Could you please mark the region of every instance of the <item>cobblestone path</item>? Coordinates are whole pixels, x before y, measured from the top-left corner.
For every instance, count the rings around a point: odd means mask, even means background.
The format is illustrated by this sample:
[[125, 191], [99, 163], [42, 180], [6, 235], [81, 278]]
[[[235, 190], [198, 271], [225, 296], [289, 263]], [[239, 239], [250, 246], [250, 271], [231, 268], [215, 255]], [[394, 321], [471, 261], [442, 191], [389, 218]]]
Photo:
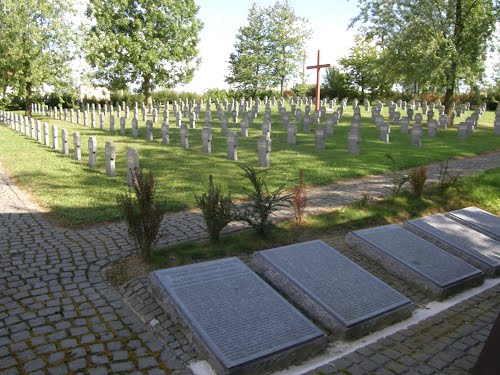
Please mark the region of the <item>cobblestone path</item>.
[[[61, 229], [50, 224], [0, 170], [0, 374], [103, 374], [107, 373], [182, 374], [190, 372], [176, 358], [171, 346], [165, 346], [136, 316], [127, 306], [120, 295], [104, 281], [101, 271], [108, 264], [133, 253], [123, 223], [114, 224], [83, 230]], [[454, 309], [403, 333], [398, 333], [320, 369], [324, 373], [345, 369], [346, 373], [441, 373], [464, 373], [478, 353], [498, 309], [500, 288], [496, 287]], [[384, 195], [390, 176], [373, 176], [309, 190], [309, 214], [358, 201], [366, 191], [373, 197]], [[204, 223], [198, 211], [190, 211], [167, 216], [161, 227], [170, 243], [206, 237]], [[450, 167], [465, 175], [479, 170], [500, 166], [500, 152], [450, 162]], [[428, 167], [428, 173], [435, 179], [440, 165]], [[228, 231], [240, 230], [243, 225], [236, 223]], [[289, 216], [290, 212], [282, 211], [277, 219]], [[431, 350], [438, 352], [439, 358], [430, 354]], [[426, 367], [431, 360], [435, 360], [431, 367]]]

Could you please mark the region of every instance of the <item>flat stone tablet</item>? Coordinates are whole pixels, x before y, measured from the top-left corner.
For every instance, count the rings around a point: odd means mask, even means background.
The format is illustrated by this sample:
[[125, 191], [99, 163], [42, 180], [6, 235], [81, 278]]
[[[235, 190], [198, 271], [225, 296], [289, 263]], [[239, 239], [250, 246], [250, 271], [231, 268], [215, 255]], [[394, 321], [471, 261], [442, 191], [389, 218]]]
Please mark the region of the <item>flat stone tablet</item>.
[[346, 242], [360, 251], [367, 256], [380, 262], [390, 271], [405, 279], [433, 292], [438, 298], [442, 298], [466, 287], [482, 283], [483, 273], [473, 266], [441, 249], [436, 246], [399, 226], [394, 224], [350, 232], [346, 238]]
[[500, 218], [486, 211], [476, 207], [468, 207], [466, 208], [450, 212], [445, 215], [456, 221], [488, 236], [500, 242]]
[[427, 217], [411, 220], [405, 223], [404, 227], [422, 237], [477, 267], [490, 276], [492, 276], [500, 274], [500, 242], [457, 222], [443, 215], [433, 215]]
[[198, 347], [205, 355], [219, 374], [248, 373], [257, 373], [274, 370], [278, 367], [291, 365], [291, 361], [302, 360], [326, 347], [326, 338], [323, 332], [312, 323], [237, 258], [227, 258], [219, 260], [161, 270], [150, 273], [150, 281], [155, 297], [165, 310], [178, 318], [192, 332]]
[[252, 266], [276, 287], [297, 304], [327, 329], [334, 332], [342, 332], [349, 337], [358, 336], [376, 323], [387, 324], [410, 315], [413, 305], [409, 299], [374, 276], [322, 241], [318, 240], [257, 252], [253, 259]]

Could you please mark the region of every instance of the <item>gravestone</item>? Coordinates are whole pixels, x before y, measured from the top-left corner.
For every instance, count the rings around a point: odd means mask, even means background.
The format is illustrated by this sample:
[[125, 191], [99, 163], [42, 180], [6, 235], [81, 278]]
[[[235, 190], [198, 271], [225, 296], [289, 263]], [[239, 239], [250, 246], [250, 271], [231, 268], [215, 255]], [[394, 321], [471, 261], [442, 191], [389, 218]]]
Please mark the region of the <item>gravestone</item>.
[[410, 120], [407, 118], [404, 118], [400, 119], [399, 123], [401, 127], [400, 128], [400, 132], [403, 134], [408, 134], [409, 130], [409, 128]]
[[500, 218], [486, 211], [476, 207], [468, 207], [466, 208], [449, 212], [446, 216], [460, 223], [492, 238], [500, 242]]
[[258, 166], [260, 167], [269, 168], [270, 166], [271, 141], [270, 137], [266, 135], [262, 135], [262, 136], [258, 138], [257, 144], [258, 148]]
[[448, 116], [445, 114], [441, 114], [439, 118], [439, 127], [442, 129], [447, 129], [448, 120]]
[[378, 227], [354, 231], [348, 234], [346, 238], [347, 244], [366, 256], [380, 263], [390, 272], [431, 292], [440, 299], [471, 286], [480, 284], [484, 277], [480, 270], [401, 227], [393, 224]]
[[316, 240], [257, 252], [252, 261], [253, 267], [259, 274], [326, 329], [334, 333], [341, 333], [350, 338], [363, 335], [376, 327], [390, 324], [410, 316], [413, 305], [410, 300], [322, 241]]
[[43, 123], [43, 143], [45, 146], [49, 146], [50, 145], [49, 134], [49, 127], [47, 123]]
[[431, 119], [431, 120], [428, 121], [428, 136], [431, 137], [436, 137], [436, 134], [438, 125], [436, 120]]
[[359, 135], [355, 132], [350, 131], [348, 135], [348, 150], [349, 154], [357, 156], [361, 155], [360, 154], [360, 140]]
[[120, 135], [125, 135], [126, 129], [126, 118], [124, 117], [120, 117]]
[[100, 113], [99, 116], [100, 129], [104, 129], [104, 114], [102, 113]]
[[309, 133], [310, 131], [310, 129], [311, 119], [309, 115], [306, 115], [304, 118], [304, 125], [303, 129], [304, 133]]
[[240, 124], [240, 135], [243, 137], [248, 137], [248, 121], [246, 118], [242, 118]]
[[315, 147], [321, 149], [325, 149], [325, 130], [322, 128], [320, 128], [315, 131]]
[[[132, 134], [133, 138], [138, 138], [139, 134], [138, 123], [138, 121], [137, 117], [134, 116], [132, 119]], [[146, 125], [147, 127], [147, 123], [146, 121]]]
[[485, 272], [489, 276], [500, 275], [500, 242], [499, 242], [452, 219], [443, 215], [434, 215], [408, 221], [404, 225], [405, 228], [455, 255]]
[[188, 138], [189, 134], [188, 131], [188, 127], [184, 124], [182, 124], [179, 131], [180, 135], [180, 143], [182, 148], [188, 149], [189, 147], [189, 142]]
[[422, 128], [417, 126], [415, 125], [411, 130], [411, 139], [412, 145], [420, 147], [422, 146]]
[[58, 133], [58, 129], [57, 125], [52, 125], [52, 148], [55, 150], [59, 150], [59, 142]]
[[134, 185], [134, 176], [136, 172], [139, 168], [139, 158], [138, 149], [132, 148], [128, 148], [127, 151], [127, 182], [129, 187], [133, 187]]
[[107, 141], [105, 145], [105, 149], [106, 169], [106, 175], [109, 177], [114, 177], [115, 175], [115, 163], [116, 155], [114, 142], [110, 141]]
[[153, 141], [154, 139], [153, 129], [153, 125], [154, 121], [150, 120], [147, 120], [146, 123], [146, 140], [149, 141]]
[[109, 121], [110, 132], [114, 132], [115, 128], [115, 115], [114, 117], [113, 112], [110, 112], [110, 116]]
[[287, 128], [287, 144], [296, 145], [296, 141], [297, 127], [295, 124], [289, 124]]
[[42, 143], [42, 133], [41, 124], [39, 120], [36, 120], [36, 127], [37, 141], [40, 143]]
[[89, 162], [88, 163], [89, 167], [96, 167], [97, 163], [96, 159], [97, 147], [97, 141], [95, 136], [90, 136], [88, 140], [88, 142]]
[[167, 122], [163, 122], [163, 123], [161, 127], [162, 139], [162, 143], [164, 144], [168, 144], [170, 143], [169, 130], [169, 125]]
[[380, 131], [380, 141], [384, 142], [385, 143], [389, 143], [390, 141], [390, 127], [389, 123], [384, 123], [382, 124], [381, 124], [379, 129]]
[[69, 155], [69, 140], [68, 133], [67, 129], [63, 128], [61, 132], [62, 144], [62, 154], [67, 155]]
[[79, 161], [81, 160], [81, 151], [80, 134], [79, 132], [75, 132], [73, 135], [74, 149], [74, 160]]
[[182, 322], [182, 327], [187, 327], [192, 334], [194, 344], [207, 358], [218, 374], [230, 375], [235, 374], [259, 374], [289, 366], [291, 361], [299, 361], [323, 349], [326, 343], [324, 334], [298, 311], [253, 272], [238, 258], [234, 257], [156, 271], [148, 275], [153, 295], [164, 310]]
[[233, 131], [229, 131], [226, 137], [227, 152], [226, 159], [229, 160], [238, 160], [237, 148], [238, 144], [238, 138], [237, 134]]
[[204, 153], [211, 153], [212, 135], [212, 133], [211, 128], [207, 127], [202, 129], [202, 135], [201, 133], [202, 143], [202, 148]]
[[458, 126], [458, 138], [461, 140], [466, 140], [468, 136], [468, 127], [467, 123], [463, 122], [461, 122]]

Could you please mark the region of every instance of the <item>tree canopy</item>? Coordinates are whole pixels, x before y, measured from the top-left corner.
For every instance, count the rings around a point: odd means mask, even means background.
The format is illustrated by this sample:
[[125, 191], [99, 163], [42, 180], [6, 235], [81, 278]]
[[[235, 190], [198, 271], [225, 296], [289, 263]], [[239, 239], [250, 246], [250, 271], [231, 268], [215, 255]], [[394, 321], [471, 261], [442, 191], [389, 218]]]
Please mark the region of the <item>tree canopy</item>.
[[198, 54], [199, 33], [203, 25], [197, 17], [198, 7], [193, 0], [178, 1], [174, 0], [90, 0], [87, 10], [87, 15], [94, 23], [90, 28], [86, 40], [87, 60], [92, 67], [96, 69], [95, 74], [96, 83], [108, 85], [114, 88], [124, 88], [129, 84], [135, 83], [141, 85], [141, 90], [145, 95], [147, 103], [151, 103], [151, 91], [158, 86], [170, 88], [179, 83], [186, 83], [191, 80], [196, 67], [199, 63]]
[[360, 14], [352, 21], [352, 25], [358, 22], [362, 23], [359, 33], [369, 41], [374, 41], [384, 54], [383, 69], [390, 72], [406, 85], [413, 83], [417, 86], [433, 84], [437, 88], [442, 88], [446, 93], [445, 106], [450, 113], [457, 82], [461, 80], [473, 80], [483, 73], [488, 44], [492, 37], [498, 17], [499, 5], [493, 0], [359, 0]]
[[279, 87], [282, 94], [286, 84], [296, 77], [300, 76], [301, 66], [304, 60], [305, 44], [312, 34], [308, 21], [304, 18], [297, 16], [287, 0], [278, 1], [272, 6], [262, 8], [254, 3], [249, 10], [248, 25], [240, 28], [236, 36], [235, 51], [229, 56], [229, 75], [225, 78], [227, 82], [239, 89], [250, 91], [254, 94], [259, 91], [275, 87]]
[[57, 88], [68, 83], [70, 70], [68, 62], [72, 59], [74, 48], [72, 48], [76, 32], [67, 20], [71, 18], [72, 10], [64, 0], [49, 0], [42, 2], [35, 0], [1, 0], [0, 5], [0, 82], [3, 86], [4, 94], [8, 86], [12, 88], [18, 95], [26, 98], [26, 111], [30, 114], [32, 98], [35, 92], [45, 85], [50, 85]]

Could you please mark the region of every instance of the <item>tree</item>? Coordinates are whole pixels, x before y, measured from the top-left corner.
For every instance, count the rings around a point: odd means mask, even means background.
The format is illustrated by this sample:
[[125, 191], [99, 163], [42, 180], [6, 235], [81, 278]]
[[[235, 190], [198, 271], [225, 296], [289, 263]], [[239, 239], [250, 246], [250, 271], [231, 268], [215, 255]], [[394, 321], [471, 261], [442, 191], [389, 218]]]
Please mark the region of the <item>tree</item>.
[[240, 27], [236, 37], [237, 41], [234, 46], [236, 51], [231, 54], [228, 62], [230, 72], [225, 81], [230, 84], [234, 85], [239, 90], [251, 92], [252, 96], [256, 95], [258, 91], [265, 90], [269, 87], [271, 78], [271, 63], [269, 59], [269, 20], [264, 10], [260, 8], [254, 3], [251, 7], [247, 18], [248, 22], [248, 26]]
[[199, 64], [198, 53], [199, 32], [202, 27], [201, 21], [196, 18], [199, 7], [191, 0], [180, 1], [170, 0], [90, 0], [87, 10], [87, 15], [95, 24], [90, 28], [86, 40], [87, 60], [92, 67], [96, 69], [95, 76], [97, 84], [106, 84], [114, 88], [124, 89], [130, 83], [139, 83], [146, 98], [147, 104], [151, 103], [152, 90], [157, 86], [170, 88], [179, 83], [189, 82], [192, 78], [196, 65]]
[[9, 86], [19, 95], [26, 97], [26, 114], [31, 116], [31, 104], [35, 93], [44, 85], [49, 85], [56, 88], [68, 85], [70, 69], [68, 63], [72, 58], [73, 45], [76, 32], [68, 22], [73, 11], [65, 0], [50, 0], [42, 2], [35, 0], [25, 0], [21, 1], [9, 0], [3, 0], [0, 4], [0, 61], [0, 71], [2, 87], [4, 94]]
[[229, 61], [230, 74], [226, 78], [226, 82], [233, 84], [240, 89], [252, 91], [254, 95], [260, 90], [264, 90], [270, 87], [279, 87], [282, 95], [286, 83], [299, 76], [304, 58], [306, 41], [310, 38], [312, 32], [306, 19], [297, 16], [287, 0], [278, 1], [272, 6], [265, 8], [260, 8], [254, 3], [249, 10], [248, 21], [248, 26], [241, 27], [236, 37], [235, 52], [231, 53]]
[[300, 75], [304, 54], [305, 56], [305, 44], [312, 37], [312, 32], [307, 19], [297, 16], [287, 0], [282, 1], [278, 1], [270, 8], [268, 8], [268, 16], [270, 20], [270, 44], [271, 58], [273, 69], [272, 77], [274, 77], [273, 84], [280, 87], [280, 93], [283, 95], [284, 85], [294, 78], [296, 78]]
[[358, 22], [364, 23], [361, 31], [369, 41], [373, 39], [385, 51], [384, 68], [400, 76], [407, 82], [427, 81], [438, 87], [442, 87], [445, 92], [445, 105], [447, 113], [451, 114], [455, 90], [459, 80], [476, 78], [482, 74], [489, 40], [491, 40], [498, 16], [499, 7], [494, 0], [359, 0], [361, 10], [359, 15], [353, 19], [351, 26]]
[[322, 93], [331, 97], [335, 97], [342, 98], [349, 97], [352, 91], [350, 85], [350, 80], [349, 75], [340, 71], [337, 67], [333, 66], [333, 67], [326, 70], [326, 74], [324, 78]]
[[389, 91], [392, 86], [392, 83], [387, 74], [380, 68], [381, 58], [375, 46], [369, 43], [364, 39], [357, 37], [355, 40], [355, 46], [351, 48], [348, 56], [340, 59], [340, 64], [347, 73], [349, 77], [350, 81], [356, 91], [361, 90], [361, 100], [364, 100], [367, 89], [374, 94], [378, 94]]

